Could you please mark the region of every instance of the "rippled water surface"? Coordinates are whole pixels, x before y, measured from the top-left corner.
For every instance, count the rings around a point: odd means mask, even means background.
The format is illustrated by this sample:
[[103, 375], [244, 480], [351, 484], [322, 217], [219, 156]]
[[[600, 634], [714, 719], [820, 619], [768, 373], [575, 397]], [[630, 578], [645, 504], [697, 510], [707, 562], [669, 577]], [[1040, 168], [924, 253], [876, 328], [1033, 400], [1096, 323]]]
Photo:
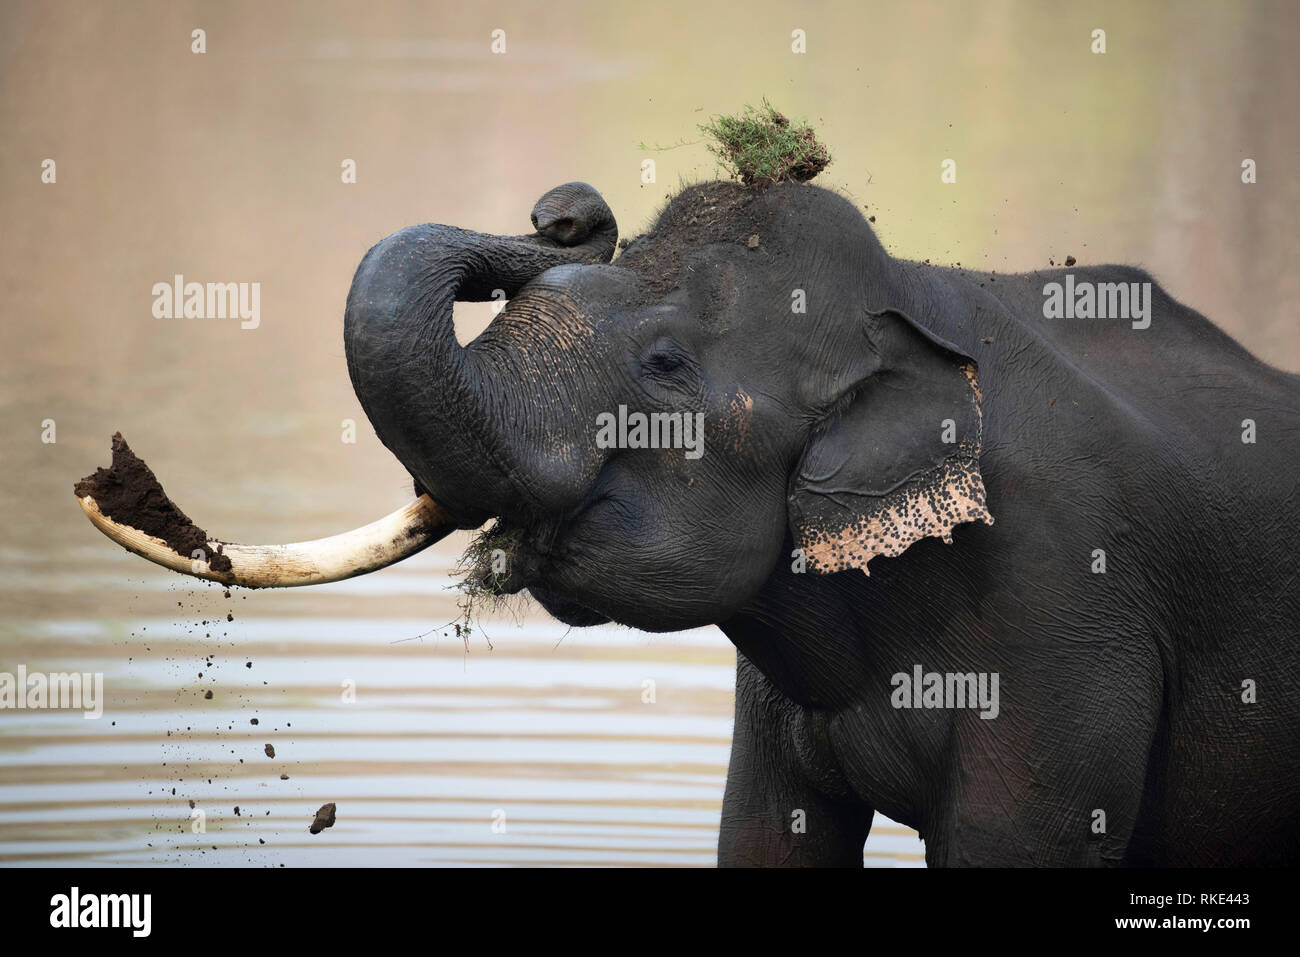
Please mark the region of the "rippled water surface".
[[[711, 865], [730, 740], [734, 653], [715, 628], [656, 637], [612, 626], [571, 630], [533, 614], [484, 620], [465, 640], [448, 628], [427, 635], [435, 616], [418, 611], [448, 607], [446, 571], [436, 553], [371, 577], [313, 590], [313, 614], [274, 614], [284, 593], [224, 592], [145, 568], [127, 554], [92, 548], [86, 562], [107, 572], [97, 586], [125, 610], [106, 616], [61, 615], [9, 623], [0, 637], [7, 665], [18, 647], [29, 671], [102, 671], [106, 688], [103, 718], [91, 721], [69, 711], [8, 712], [0, 739], [0, 863], [394, 864], [574, 864]], [[920, 863], [921, 846], [912, 831], [881, 820], [866, 849], [868, 863]], [[336, 826], [315, 837], [306, 832], [314, 810], [328, 800], [338, 805]], [[82, 574], [54, 572], [41, 580], [76, 592], [87, 583]], [[190, 801], [204, 814], [205, 834], [195, 834]]]

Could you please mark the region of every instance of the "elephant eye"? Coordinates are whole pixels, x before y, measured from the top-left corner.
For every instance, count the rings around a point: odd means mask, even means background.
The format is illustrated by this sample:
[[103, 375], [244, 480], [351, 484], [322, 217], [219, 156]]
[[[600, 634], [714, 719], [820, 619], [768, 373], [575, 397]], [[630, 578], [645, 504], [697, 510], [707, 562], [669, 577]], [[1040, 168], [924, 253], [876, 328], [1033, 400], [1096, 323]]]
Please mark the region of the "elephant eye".
[[681, 367], [684, 363], [684, 357], [674, 353], [654, 353], [646, 361], [647, 370], [656, 373], [671, 372]]
[[650, 375], [668, 375], [681, 369], [687, 364], [688, 360], [684, 350], [674, 342], [661, 339], [652, 346], [642, 361], [643, 369]]
[[644, 376], [658, 384], [681, 389], [689, 387], [693, 379], [693, 363], [688, 353], [676, 343], [662, 338], [654, 344], [641, 360], [641, 369]]

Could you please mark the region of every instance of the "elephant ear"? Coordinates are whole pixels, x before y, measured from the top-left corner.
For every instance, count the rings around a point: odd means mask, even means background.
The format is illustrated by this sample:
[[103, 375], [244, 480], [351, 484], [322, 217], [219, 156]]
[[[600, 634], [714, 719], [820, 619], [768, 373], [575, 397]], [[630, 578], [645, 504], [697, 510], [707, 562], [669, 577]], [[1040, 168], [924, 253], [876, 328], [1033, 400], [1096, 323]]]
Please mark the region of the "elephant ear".
[[982, 424], [981, 397], [976, 362], [896, 310], [868, 313], [865, 329], [871, 369], [845, 393], [832, 399], [831, 408], [810, 438], [788, 488], [788, 511], [793, 537], [812, 570], [823, 574], [858, 567], [868, 574], [867, 563], [877, 555], [897, 556], [919, 539], [934, 536], [951, 543], [954, 526], [978, 520], [992, 525], [979, 466]]

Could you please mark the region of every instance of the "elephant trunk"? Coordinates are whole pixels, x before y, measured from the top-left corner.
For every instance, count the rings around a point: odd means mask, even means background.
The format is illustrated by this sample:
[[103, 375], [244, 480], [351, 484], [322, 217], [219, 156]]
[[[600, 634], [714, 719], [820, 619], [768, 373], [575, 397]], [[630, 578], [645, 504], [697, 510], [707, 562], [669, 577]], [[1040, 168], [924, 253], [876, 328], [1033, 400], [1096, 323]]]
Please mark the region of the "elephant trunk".
[[473, 527], [508, 508], [521, 494], [511, 474], [510, 444], [518, 438], [505, 434], [499, 400], [501, 390], [472, 352], [457, 343], [452, 320], [453, 302], [511, 298], [534, 277], [558, 265], [609, 262], [615, 247], [618, 226], [599, 193], [586, 184], [572, 183], [552, 189], [536, 204], [531, 218], [538, 232], [517, 237], [497, 236], [432, 224], [407, 228], [382, 240], [365, 255], [352, 281], [345, 316], [345, 350], [353, 387], [380, 440], [461, 527]]

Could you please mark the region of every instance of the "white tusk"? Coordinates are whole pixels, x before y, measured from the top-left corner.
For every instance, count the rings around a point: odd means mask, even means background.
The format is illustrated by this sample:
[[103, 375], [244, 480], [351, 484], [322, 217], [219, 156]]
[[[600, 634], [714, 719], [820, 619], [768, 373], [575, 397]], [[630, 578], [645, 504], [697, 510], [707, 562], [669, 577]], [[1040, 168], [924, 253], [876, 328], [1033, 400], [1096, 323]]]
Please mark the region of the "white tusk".
[[223, 555], [231, 560], [231, 571], [213, 571], [206, 560], [182, 556], [160, 539], [109, 518], [99, 508], [92, 495], [77, 499], [89, 519], [102, 533], [131, 552], [177, 572], [217, 582], [253, 588], [301, 586], [333, 582], [372, 572], [403, 560], [445, 537], [455, 527], [449, 515], [427, 495], [422, 495], [401, 508], [372, 523], [335, 536], [312, 541], [279, 545], [251, 545], [209, 542], [209, 550], [215, 555], [219, 544]]

